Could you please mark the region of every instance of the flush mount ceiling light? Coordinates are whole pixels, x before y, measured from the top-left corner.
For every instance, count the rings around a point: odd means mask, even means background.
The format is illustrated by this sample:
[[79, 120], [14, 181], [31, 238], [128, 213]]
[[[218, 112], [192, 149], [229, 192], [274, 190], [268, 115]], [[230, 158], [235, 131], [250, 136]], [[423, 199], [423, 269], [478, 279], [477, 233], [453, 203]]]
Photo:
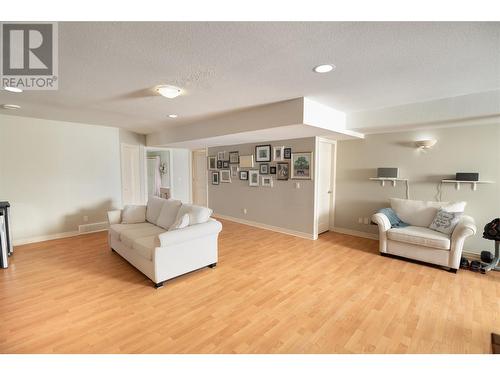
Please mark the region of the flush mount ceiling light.
[[173, 119], [178, 117], [178, 115], [176, 114], [169, 114], [168, 117]]
[[181, 95], [182, 91], [181, 89], [175, 86], [169, 85], [161, 85], [156, 87], [156, 91], [161, 95], [168, 98], [172, 99], [177, 97], [177, 96]]
[[22, 108], [18, 105], [12, 104], [2, 104], [1, 107], [2, 109], [15, 110]]
[[427, 139], [425, 140], [420, 140], [415, 142], [416, 147], [420, 148], [421, 149], [428, 149], [434, 146], [437, 142], [437, 140], [433, 139]]
[[331, 71], [335, 69], [335, 66], [331, 64], [322, 64], [324, 65], [320, 65], [313, 68], [314, 72], [319, 73], [326, 73]]
[[4, 90], [15, 93], [19, 93], [23, 92], [23, 90], [17, 87], [7, 86], [6, 86], [2, 88], [4, 89]]

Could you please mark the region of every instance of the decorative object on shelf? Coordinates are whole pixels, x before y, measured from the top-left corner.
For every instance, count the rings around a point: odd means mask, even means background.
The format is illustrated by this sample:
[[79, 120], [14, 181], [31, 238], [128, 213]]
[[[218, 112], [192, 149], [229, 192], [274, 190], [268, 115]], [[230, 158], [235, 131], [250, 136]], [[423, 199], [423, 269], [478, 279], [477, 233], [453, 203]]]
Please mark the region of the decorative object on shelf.
[[226, 151], [219, 151], [217, 154], [217, 160], [222, 160], [220, 161], [227, 160], [227, 155]]
[[255, 145], [255, 150], [256, 162], [270, 162], [271, 160], [271, 145], [257, 145], [256, 147]]
[[284, 153], [283, 151], [284, 159], [291, 159], [291, 153], [292, 149], [290, 148], [284, 148]]
[[255, 187], [259, 186], [259, 171], [257, 170], [252, 170], [248, 171], [249, 186], [253, 186]]
[[259, 170], [260, 174], [269, 174], [269, 164], [265, 163], [261, 164], [260, 163]]
[[217, 167], [217, 163], [216, 156], [209, 156], [208, 159], [208, 169], [211, 170], [215, 170]]
[[300, 179], [311, 180], [312, 178], [313, 162], [312, 157], [312, 152], [302, 152], [298, 153], [292, 153], [292, 166], [291, 179]]
[[166, 175], [168, 172], [167, 164], [164, 162], [162, 163], [161, 163], [159, 167], [159, 171], [161, 175]]
[[230, 164], [231, 177], [237, 177], [238, 175], [238, 173], [239, 169], [237, 164]]
[[277, 163], [277, 170], [276, 172], [278, 181], [279, 180], [288, 180], [289, 178], [289, 163], [285, 162], [279, 162], [281, 163]]
[[457, 172], [456, 175], [455, 179], [458, 181], [479, 181], [479, 173], [475, 172]]
[[377, 168], [377, 177], [380, 178], [398, 178], [399, 176], [399, 168], [391, 167], [381, 167]]
[[234, 164], [238, 164], [239, 162], [239, 152], [237, 151], [231, 151], [233, 152], [229, 152], [229, 163]]
[[265, 187], [273, 187], [273, 181], [272, 177], [268, 176], [262, 176], [262, 186]]
[[239, 179], [242, 180], [248, 180], [248, 171], [240, 171], [239, 174]]
[[230, 183], [231, 181], [231, 175], [230, 170], [226, 169], [224, 169], [220, 171], [220, 181], [224, 183]]
[[247, 155], [243, 156], [240, 156], [239, 158], [240, 164], [240, 168], [253, 168], [254, 166], [254, 155]]
[[274, 174], [275, 176], [276, 172], [276, 166], [270, 166], [269, 171], [270, 174]]
[[284, 159], [284, 146], [278, 146], [273, 148], [273, 160], [276, 161], [283, 161]]
[[427, 139], [423, 140], [419, 140], [415, 142], [416, 147], [422, 149], [429, 149], [434, 146], [437, 142], [437, 140], [433, 139]]
[[223, 161], [221, 160], [217, 160], [217, 169], [222, 169], [223, 165]]
[[222, 168], [227, 169], [229, 168], [229, 161], [227, 160], [223, 160], [222, 163]]
[[212, 185], [219, 185], [220, 181], [220, 176], [218, 171], [214, 171], [213, 173], [212, 171]]

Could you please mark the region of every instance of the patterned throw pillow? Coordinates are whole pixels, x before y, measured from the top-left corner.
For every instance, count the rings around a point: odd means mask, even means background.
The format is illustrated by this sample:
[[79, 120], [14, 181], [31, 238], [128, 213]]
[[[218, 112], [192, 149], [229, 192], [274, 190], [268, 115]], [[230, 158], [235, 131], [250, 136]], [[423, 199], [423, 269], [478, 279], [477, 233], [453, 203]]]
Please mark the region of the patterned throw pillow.
[[430, 229], [446, 234], [450, 235], [453, 231], [455, 227], [458, 223], [460, 219], [463, 214], [462, 212], [449, 212], [443, 209], [439, 209], [433, 221], [429, 227]]

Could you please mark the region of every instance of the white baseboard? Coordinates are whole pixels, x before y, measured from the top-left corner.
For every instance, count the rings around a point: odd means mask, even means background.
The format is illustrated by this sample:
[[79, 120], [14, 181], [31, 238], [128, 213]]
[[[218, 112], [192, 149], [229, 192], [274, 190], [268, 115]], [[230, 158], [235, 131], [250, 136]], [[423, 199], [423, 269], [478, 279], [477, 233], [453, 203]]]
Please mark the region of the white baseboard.
[[94, 223], [91, 223], [87, 224], [79, 225], [79, 233], [83, 234], [88, 233], [93, 233], [102, 231], [107, 230], [109, 226], [109, 222], [98, 222]]
[[378, 234], [374, 233], [369, 233], [350, 229], [337, 227], [332, 227], [334, 228], [329, 229], [334, 232], [365, 238], [371, 239], [378, 240]]
[[235, 222], [259, 228], [273, 231], [281, 233], [295, 236], [307, 239], [313, 240], [317, 239], [311, 234], [304, 232], [296, 231], [285, 228], [270, 225], [256, 222], [242, 219], [224, 215], [218, 214], [214, 214], [213, 217]]
[[[16, 246], [45, 241], [58, 239], [72, 237], [87, 234], [99, 232], [108, 230], [105, 228], [91, 231], [84, 232], [76, 231], [71, 231], [58, 233], [47, 235], [37, 236], [19, 239], [15, 239], [13, 242], [13, 245]], [[101, 224], [100, 222], [96, 224]]]

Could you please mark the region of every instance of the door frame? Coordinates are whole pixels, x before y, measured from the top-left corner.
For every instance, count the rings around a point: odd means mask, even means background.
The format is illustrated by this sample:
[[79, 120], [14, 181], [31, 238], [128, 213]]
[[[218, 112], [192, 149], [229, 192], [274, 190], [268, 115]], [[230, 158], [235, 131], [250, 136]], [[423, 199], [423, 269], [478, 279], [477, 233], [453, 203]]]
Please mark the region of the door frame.
[[322, 142], [332, 144], [332, 164], [331, 185], [332, 193], [330, 210], [329, 231], [332, 231], [334, 227], [335, 209], [336, 185], [336, 176], [337, 144], [336, 140], [320, 137], [315, 137], [315, 158], [314, 178], [315, 182], [314, 195], [314, 216], [313, 239], [317, 240], [318, 236], [319, 219], [318, 215], [319, 207], [319, 170], [320, 160], [319, 143]]
[[[148, 184], [147, 155], [148, 151], [171, 151], [171, 148], [165, 147], [156, 147], [146, 146], [143, 151], [144, 165], [142, 177], [144, 182], [143, 181], [144, 187], [144, 200], [147, 204], [148, 198]], [[169, 182], [171, 195], [173, 190], [173, 169], [174, 171], [173, 162], [173, 157], [172, 152], [169, 152]]]
[[195, 154], [204, 154], [205, 157], [204, 160], [206, 168], [205, 169], [205, 186], [207, 207], [209, 207], [208, 181], [208, 148], [202, 148], [204, 149], [200, 149], [192, 150], [191, 153], [191, 199], [193, 203], [194, 201], [194, 188], [195, 171], [196, 159]]

